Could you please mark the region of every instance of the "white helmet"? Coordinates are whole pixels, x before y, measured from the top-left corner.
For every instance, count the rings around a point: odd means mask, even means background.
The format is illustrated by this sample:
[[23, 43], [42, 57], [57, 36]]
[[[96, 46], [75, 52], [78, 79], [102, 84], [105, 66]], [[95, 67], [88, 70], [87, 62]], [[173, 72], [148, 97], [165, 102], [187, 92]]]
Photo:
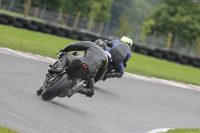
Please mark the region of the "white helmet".
[[126, 43], [131, 47], [132, 47], [133, 42], [131, 38], [127, 36], [122, 36], [122, 38], [120, 40]]

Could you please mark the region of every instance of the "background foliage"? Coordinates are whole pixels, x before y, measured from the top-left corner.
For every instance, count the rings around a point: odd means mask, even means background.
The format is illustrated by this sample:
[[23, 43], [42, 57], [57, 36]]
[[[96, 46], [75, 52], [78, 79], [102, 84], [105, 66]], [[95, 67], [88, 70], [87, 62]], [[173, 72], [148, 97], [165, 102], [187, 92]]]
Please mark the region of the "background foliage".
[[160, 32], [166, 35], [171, 32], [174, 36], [178, 36], [189, 40], [196, 39], [200, 36], [200, 3], [196, 3], [188, 0], [162, 0], [163, 4], [154, 10], [148, 17], [146, 21], [143, 26], [144, 26], [143, 31], [146, 34], [151, 34], [156, 31]]
[[[94, 26], [94, 22], [107, 24], [110, 22], [107, 26], [113, 30], [108, 31], [108, 35], [110, 32], [114, 36], [118, 36], [122, 34], [126, 34], [133, 35], [140, 33], [142, 29], [142, 39], [145, 39], [145, 35], [153, 34], [154, 32], [158, 32], [166, 36], [171, 32], [175, 38], [176, 36], [190, 40], [197, 40], [200, 36], [200, 2], [197, 0], [124, 0], [87, 0], [82, 0], [84, 1], [76, 0], [30, 0], [32, 1], [31, 5], [34, 7], [46, 8], [48, 10], [60, 12], [66, 12], [74, 16], [75, 16], [77, 12], [81, 12], [81, 17], [87, 19], [90, 26], [88, 30]], [[25, 3], [29, 0], [14, 0], [20, 2]]]

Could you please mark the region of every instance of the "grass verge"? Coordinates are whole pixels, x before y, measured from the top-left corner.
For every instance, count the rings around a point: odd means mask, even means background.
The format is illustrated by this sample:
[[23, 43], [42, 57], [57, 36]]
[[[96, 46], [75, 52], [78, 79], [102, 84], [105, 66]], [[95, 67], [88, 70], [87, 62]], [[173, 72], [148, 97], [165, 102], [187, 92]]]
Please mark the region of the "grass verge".
[[[77, 40], [74, 40], [42, 33], [30, 31], [9, 26], [1, 25], [0, 26], [0, 47], [7, 47], [12, 49], [24, 51], [51, 57], [56, 59], [57, 57], [56, 53], [65, 46], [70, 43], [77, 42]], [[171, 80], [200, 85], [200, 69], [198, 68], [178, 64], [164, 60], [161, 60], [156, 58], [143, 55], [135, 53], [132, 53], [132, 56], [125, 70], [126, 72], [153, 77], [161, 78]]]
[[179, 64], [172, 62], [148, 56], [135, 53], [134, 52], [130, 61], [129, 61], [126, 69], [124, 69], [128, 72], [137, 74], [141, 75], [145, 75], [151, 77], [161, 78], [171, 80], [188, 83], [199, 85], [200, 85], [200, 69], [198, 68], [193, 67]]
[[48, 56], [53, 58], [57, 58], [57, 57], [56, 53], [59, 52], [60, 49], [64, 48], [67, 44], [71, 43], [76, 42], [76, 40], [68, 39], [63, 37], [59, 37], [47, 34], [40, 33], [22, 29], [20, 29], [10, 26], [0, 25], [0, 47], [5, 47], [26, 52], [30, 52], [35, 54], [39, 54], [44, 56]]
[[18, 132], [13, 130], [5, 127], [0, 126], [0, 133], [20, 133]]
[[200, 129], [170, 129], [172, 130], [169, 130], [165, 133], [200, 133]]

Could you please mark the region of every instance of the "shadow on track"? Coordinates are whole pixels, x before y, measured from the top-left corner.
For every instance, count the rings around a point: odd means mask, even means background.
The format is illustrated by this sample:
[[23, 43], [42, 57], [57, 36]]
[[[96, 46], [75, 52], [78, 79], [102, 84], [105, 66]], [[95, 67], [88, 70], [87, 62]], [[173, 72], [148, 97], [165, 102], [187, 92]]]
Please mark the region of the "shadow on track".
[[49, 102], [55, 105], [68, 110], [74, 113], [84, 116], [88, 116], [89, 114], [88, 113], [73, 107], [68, 106], [64, 104], [54, 101], [51, 101]]
[[105, 89], [103, 89], [99, 87], [95, 86], [95, 91], [99, 92], [103, 94], [114, 96], [118, 95], [118, 94], [112, 91], [109, 91]]

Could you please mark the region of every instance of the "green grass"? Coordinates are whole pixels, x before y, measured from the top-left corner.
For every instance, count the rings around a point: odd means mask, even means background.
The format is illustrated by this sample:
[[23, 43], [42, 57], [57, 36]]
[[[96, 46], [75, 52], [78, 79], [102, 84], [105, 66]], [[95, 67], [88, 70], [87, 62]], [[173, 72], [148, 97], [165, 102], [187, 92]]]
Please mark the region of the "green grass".
[[[73, 42], [77, 42], [77, 40], [74, 40], [66, 38], [51, 35], [40, 33], [12, 27], [3, 25], [0, 25], [0, 47], [7, 47], [12, 49], [24, 51], [51, 57], [56, 59], [57, 57], [56, 53], [68, 44]], [[165, 79], [178, 81], [200, 85], [200, 69], [198, 68], [182, 65], [171, 62], [165, 60], [161, 60], [156, 58], [143, 55], [135, 53], [132, 53], [132, 56], [125, 71], [131, 73], [153, 77], [161, 78]]]
[[130, 60], [126, 69], [124, 69], [128, 72], [137, 74], [142, 75], [147, 75], [147, 76], [160, 78], [177, 81], [188, 83], [190, 83], [200, 85], [200, 69], [198, 68], [193, 67], [179, 64], [164, 60], [161, 60], [156, 58], [143, 55], [135, 53], [134, 52]]
[[57, 57], [56, 53], [59, 52], [60, 48], [61, 49], [68, 45], [66, 44], [72, 43], [77, 41], [75, 40], [69, 39], [67, 38], [59, 37], [47, 34], [40, 33], [22, 29], [19, 29], [14, 27], [2, 25], [0, 25], [0, 47], [7, 47], [12, 49], [19, 50], [26, 52], [31, 52], [37, 54], [43, 55], [44, 56], [48, 56], [53, 58], [57, 58]]
[[18, 132], [13, 130], [5, 127], [0, 126], [0, 133], [20, 133]]
[[170, 129], [172, 130], [167, 130], [169, 131], [165, 133], [200, 133], [200, 129]]

